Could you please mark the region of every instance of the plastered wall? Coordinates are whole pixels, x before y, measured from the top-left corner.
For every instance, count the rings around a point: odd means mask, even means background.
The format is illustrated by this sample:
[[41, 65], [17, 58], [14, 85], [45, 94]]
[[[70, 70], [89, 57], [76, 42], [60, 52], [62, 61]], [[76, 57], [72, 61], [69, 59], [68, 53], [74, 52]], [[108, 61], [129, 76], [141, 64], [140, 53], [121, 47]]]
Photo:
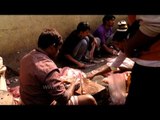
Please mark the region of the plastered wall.
[[[62, 36], [64, 40], [68, 34], [74, 29], [76, 28], [77, 24], [81, 21], [87, 21], [90, 23], [92, 31], [94, 31], [98, 25], [102, 23], [102, 21], [103, 15], [0, 15], [0, 56], [2, 56], [5, 65], [10, 67], [16, 71], [18, 71], [19, 67], [19, 61], [23, 55], [25, 55], [27, 52], [36, 47], [37, 39], [42, 30], [46, 28], [56, 28]], [[124, 15], [115, 15], [117, 19], [115, 20], [117, 21], [120, 19], [124, 19], [127, 17]]]

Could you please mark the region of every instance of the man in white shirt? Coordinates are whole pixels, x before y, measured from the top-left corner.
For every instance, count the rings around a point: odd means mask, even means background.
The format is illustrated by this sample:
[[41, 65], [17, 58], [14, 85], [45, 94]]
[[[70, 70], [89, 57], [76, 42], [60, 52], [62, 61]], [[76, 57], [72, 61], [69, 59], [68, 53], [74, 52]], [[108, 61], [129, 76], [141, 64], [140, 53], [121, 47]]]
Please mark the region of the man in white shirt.
[[[129, 105], [156, 105], [159, 103], [159, 99], [158, 94], [159, 96], [158, 88], [160, 86], [156, 83], [159, 81], [160, 69], [160, 39], [159, 35], [160, 31], [160, 16], [156, 15], [137, 15], [136, 18], [141, 20], [139, 29], [134, 36], [129, 39], [124, 41], [122, 44], [122, 49], [126, 56], [131, 58], [135, 58], [135, 63], [132, 70], [131, 78], [131, 82], [128, 97], [127, 95], [126, 104]], [[135, 52], [138, 51], [138, 54]]]

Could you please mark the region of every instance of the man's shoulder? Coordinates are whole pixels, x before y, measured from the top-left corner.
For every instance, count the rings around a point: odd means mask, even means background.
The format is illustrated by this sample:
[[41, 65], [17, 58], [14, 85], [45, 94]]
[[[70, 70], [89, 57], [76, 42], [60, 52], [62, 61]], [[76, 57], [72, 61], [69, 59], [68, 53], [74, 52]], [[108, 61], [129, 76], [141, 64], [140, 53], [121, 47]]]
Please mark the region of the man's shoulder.
[[101, 32], [105, 31], [104, 25], [102, 24], [98, 26], [96, 30], [96, 31]]
[[78, 31], [77, 30], [73, 30], [70, 34], [69, 36], [73, 37], [78, 36]]
[[65, 41], [69, 39], [71, 39], [76, 36], [78, 36], [78, 34], [76, 30], [74, 30], [66, 37]]
[[32, 56], [32, 55], [35, 50], [36, 49], [34, 49], [30, 51], [24, 55], [21, 59], [21, 61], [28, 58], [28, 57]]

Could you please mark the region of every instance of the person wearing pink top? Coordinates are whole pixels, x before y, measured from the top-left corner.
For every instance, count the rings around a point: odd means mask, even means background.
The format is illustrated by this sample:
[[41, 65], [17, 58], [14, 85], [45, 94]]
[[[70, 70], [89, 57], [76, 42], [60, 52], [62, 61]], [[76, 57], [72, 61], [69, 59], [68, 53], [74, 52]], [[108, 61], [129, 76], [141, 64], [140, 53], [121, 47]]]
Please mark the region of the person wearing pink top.
[[20, 64], [20, 93], [23, 104], [28, 105], [97, 105], [96, 101], [93, 96], [89, 95], [82, 95], [76, 96], [75, 97], [74, 92], [80, 85], [80, 80], [78, 79], [73, 80], [70, 85], [67, 89], [63, 81], [57, 78], [60, 75], [61, 69], [57, 67], [57, 66], [54, 61], [54, 60], [58, 54], [63, 42], [62, 43], [62, 38], [60, 34], [54, 29], [45, 29], [40, 35], [38, 39], [38, 48], [34, 49], [27, 54], [21, 59]]

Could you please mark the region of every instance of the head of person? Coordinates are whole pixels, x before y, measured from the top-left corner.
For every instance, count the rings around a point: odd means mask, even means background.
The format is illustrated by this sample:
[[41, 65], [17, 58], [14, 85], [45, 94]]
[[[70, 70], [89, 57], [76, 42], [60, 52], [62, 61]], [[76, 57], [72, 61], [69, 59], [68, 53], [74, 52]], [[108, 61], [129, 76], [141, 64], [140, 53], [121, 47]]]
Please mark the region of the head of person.
[[123, 51], [123, 47], [122, 42], [127, 39], [128, 33], [128, 26], [125, 20], [122, 20], [118, 22], [118, 28], [117, 28], [112, 40], [115, 47], [121, 50], [122, 51]]
[[61, 36], [56, 29], [45, 29], [40, 35], [38, 39], [38, 48], [39, 48], [46, 52], [48, 56], [52, 59], [56, 57], [58, 54], [61, 47], [63, 43], [62, 37]]
[[88, 22], [80, 22], [77, 26], [77, 30], [81, 38], [82, 37], [83, 38], [89, 35], [90, 34], [90, 30], [91, 30], [90, 26]]
[[114, 26], [115, 21], [116, 17], [113, 15], [105, 15], [102, 20], [103, 24], [105, 27], [105, 28], [109, 28]]

